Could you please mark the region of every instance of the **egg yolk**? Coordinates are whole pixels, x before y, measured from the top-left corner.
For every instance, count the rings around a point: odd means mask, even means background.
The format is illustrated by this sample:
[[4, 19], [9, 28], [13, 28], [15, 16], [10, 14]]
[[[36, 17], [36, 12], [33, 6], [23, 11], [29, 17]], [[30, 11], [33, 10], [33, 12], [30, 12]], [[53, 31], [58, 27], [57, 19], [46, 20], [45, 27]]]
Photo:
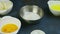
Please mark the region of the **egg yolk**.
[[50, 8], [53, 10], [60, 11], [60, 4], [53, 4], [53, 6], [52, 4]]
[[7, 24], [2, 27], [2, 32], [9, 33], [16, 31], [18, 28], [19, 27], [14, 24]]

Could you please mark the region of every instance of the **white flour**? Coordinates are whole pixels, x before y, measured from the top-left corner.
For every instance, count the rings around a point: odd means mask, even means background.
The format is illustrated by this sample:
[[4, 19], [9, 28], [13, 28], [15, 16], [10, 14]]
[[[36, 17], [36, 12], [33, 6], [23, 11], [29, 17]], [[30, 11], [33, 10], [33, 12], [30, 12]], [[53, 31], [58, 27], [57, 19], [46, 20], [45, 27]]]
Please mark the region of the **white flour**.
[[27, 20], [37, 20], [41, 18], [38, 14], [30, 12], [24, 12], [24, 14], [23, 18]]

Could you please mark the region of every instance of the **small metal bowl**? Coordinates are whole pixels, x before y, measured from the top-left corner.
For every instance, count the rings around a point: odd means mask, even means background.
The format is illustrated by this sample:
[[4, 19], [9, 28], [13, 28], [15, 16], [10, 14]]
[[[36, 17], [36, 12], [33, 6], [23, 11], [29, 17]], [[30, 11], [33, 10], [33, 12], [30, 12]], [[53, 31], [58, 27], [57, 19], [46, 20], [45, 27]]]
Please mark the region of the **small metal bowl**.
[[[22, 18], [22, 19], [24, 19], [27, 23], [31, 24], [29, 23], [33, 23], [38, 20], [42, 18], [43, 16], [44, 14], [42, 8], [39, 7], [35, 5], [27, 5], [23, 7], [22, 7], [19, 14]], [[41, 18], [40, 18], [36, 20], [28, 20], [23, 18], [24, 17], [24, 13], [27, 12], [25, 11], [34, 13], [40, 16]], [[31, 16], [30, 15], [30, 17], [31, 17]]]

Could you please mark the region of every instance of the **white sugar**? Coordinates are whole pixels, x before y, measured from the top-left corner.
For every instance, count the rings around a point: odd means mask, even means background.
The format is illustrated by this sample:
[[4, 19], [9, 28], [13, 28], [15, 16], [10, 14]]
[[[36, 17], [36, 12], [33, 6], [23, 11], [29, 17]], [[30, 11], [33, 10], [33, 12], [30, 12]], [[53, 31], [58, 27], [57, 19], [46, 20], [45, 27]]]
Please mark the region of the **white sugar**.
[[38, 14], [30, 12], [24, 12], [24, 14], [23, 18], [27, 20], [37, 20], [41, 18]]

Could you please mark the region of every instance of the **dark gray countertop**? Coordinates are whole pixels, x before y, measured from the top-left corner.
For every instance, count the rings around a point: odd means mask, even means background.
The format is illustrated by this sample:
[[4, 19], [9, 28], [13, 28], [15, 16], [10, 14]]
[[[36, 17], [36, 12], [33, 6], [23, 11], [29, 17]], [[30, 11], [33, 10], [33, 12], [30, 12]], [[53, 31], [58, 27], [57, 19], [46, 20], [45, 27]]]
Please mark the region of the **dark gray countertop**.
[[[44, 10], [44, 17], [41, 20], [38, 21], [37, 20], [38, 24], [35, 24], [35, 25], [29, 25], [24, 27], [22, 26], [19, 32], [18, 32], [18, 34], [30, 34], [30, 32], [37, 29], [42, 30], [47, 33], [46, 34], [60, 34], [60, 17], [56, 17], [51, 14], [48, 8], [47, 2], [48, 0], [37, 0], [36, 1], [34, 0], [34, 3], [33, 0], [31, 1], [31, 3], [25, 3], [22, 0], [12, 0], [13, 3], [14, 3], [14, 6], [12, 10], [10, 13], [6, 15], [9, 15], [17, 18], [19, 18], [19, 15], [18, 14], [21, 7], [25, 5], [32, 4], [32, 5], [38, 5], [39, 7], [42, 7], [43, 10]], [[20, 19], [23, 22], [23, 20], [22, 19]], [[25, 22], [24, 22], [25, 23]], [[23, 25], [23, 24], [22, 25]]]

